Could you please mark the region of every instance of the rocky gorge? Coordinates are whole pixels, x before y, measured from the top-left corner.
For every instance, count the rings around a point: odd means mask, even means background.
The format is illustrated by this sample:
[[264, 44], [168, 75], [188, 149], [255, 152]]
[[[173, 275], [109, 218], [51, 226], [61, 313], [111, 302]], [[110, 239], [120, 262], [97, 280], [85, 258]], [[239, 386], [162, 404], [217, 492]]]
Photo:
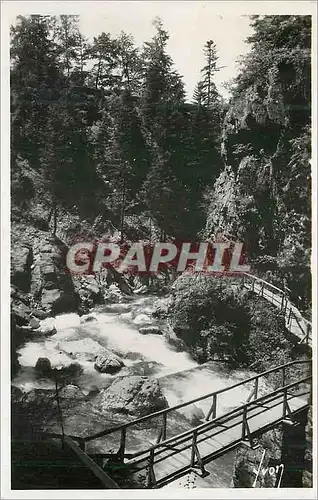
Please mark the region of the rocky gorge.
[[[12, 245], [11, 330], [12, 352], [12, 427], [15, 438], [35, 435], [43, 431], [60, 433], [62, 424], [64, 433], [72, 435], [86, 436], [116, 425], [180, 403], [220, 388], [228, 387], [254, 373], [246, 369], [236, 369], [223, 362], [199, 362], [192, 357], [186, 342], [181, 338], [188, 330], [180, 322], [171, 324], [171, 311], [188, 278], [181, 279], [167, 291], [153, 293], [141, 279], [129, 280], [113, 271], [100, 277], [93, 276], [73, 277], [65, 272], [63, 261], [67, 246], [60, 239], [41, 229], [16, 226]], [[243, 464], [247, 471], [258, 459], [258, 455], [247, 457], [239, 449], [234, 458], [230, 453], [225, 463], [213, 462], [219, 476], [211, 475], [210, 487], [221, 486], [246, 486], [241, 472]], [[202, 422], [209, 407], [199, 404], [175, 413], [170, 424], [172, 432], [178, 433]], [[155, 442], [158, 425], [154, 422], [129, 434], [127, 447], [135, 451], [142, 442]], [[110, 452], [119, 445], [116, 436], [105, 441], [96, 439], [90, 446], [90, 451], [97, 453]], [[248, 396], [247, 388], [235, 395], [230, 404], [224, 402], [222, 412], [242, 403]], [[274, 456], [279, 455], [281, 446], [270, 432], [267, 440]], [[178, 301], [184, 302], [181, 294]]]

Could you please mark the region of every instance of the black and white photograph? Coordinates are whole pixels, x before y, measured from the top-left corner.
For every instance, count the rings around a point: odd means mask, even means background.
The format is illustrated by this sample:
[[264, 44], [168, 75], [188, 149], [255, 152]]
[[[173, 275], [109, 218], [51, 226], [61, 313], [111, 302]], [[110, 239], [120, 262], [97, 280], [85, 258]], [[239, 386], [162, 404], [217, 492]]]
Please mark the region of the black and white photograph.
[[316, 163], [317, 19], [315, 2], [182, 1], [2, 2], [1, 240], [2, 464], [2, 498], [148, 498], [158, 494], [165, 498], [221, 498], [280, 498], [316, 498], [316, 277]]

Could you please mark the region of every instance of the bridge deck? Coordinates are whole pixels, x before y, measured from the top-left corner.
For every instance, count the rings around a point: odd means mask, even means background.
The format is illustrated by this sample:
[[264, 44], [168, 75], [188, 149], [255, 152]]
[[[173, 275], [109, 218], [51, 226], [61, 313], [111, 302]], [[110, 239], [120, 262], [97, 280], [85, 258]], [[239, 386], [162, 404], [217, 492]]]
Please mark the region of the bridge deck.
[[246, 274], [243, 279], [244, 287], [262, 297], [270, 302], [275, 306], [284, 311], [286, 328], [302, 342], [306, 340], [307, 344], [311, 345], [311, 326], [310, 322], [303, 318], [300, 312], [294, 304], [290, 301], [288, 296], [285, 292], [265, 281], [251, 275]]
[[[211, 422], [207, 430], [197, 435], [196, 442], [199, 453], [203, 463], [207, 463], [220, 456], [243, 441], [242, 436], [242, 411], [235, 415], [226, 415], [217, 419], [216, 423]], [[191, 459], [193, 444], [193, 434], [185, 438], [176, 436], [174, 442], [162, 446], [155, 450], [153, 462], [153, 470], [156, 481], [156, 486], [160, 487], [188, 472], [191, 468]], [[250, 434], [254, 437], [277, 424], [283, 420], [284, 404], [284, 398], [282, 394], [277, 394], [273, 397], [270, 395], [260, 403], [251, 404], [248, 413], [248, 425]], [[293, 415], [307, 407], [308, 403], [305, 398], [288, 394], [287, 398], [290, 414]], [[134, 459], [126, 462], [133, 470], [147, 473], [149, 458]], [[197, 468], [200, 460], [195, 459], [194, 464]]]

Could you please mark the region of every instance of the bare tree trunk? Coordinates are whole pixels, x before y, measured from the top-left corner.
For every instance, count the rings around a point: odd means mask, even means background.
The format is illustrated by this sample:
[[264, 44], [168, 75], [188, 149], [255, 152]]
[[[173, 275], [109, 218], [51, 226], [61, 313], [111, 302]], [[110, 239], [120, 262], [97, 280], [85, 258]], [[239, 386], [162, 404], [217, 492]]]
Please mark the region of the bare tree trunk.
[[95, 85], [95, 89], [99, 88], [98, 87], [99, 79], [100, 75], [101, 63], [101, 59], [99, 59], [97, 72], [96, 76]]
[[54, 217], [53, 220], [53, 233], [54, 237], [56, 235], [57, 227], [57, 223], [58, 209], [56, 203], [55, 206], [53, 217]]
[[49, 225], [54, 211], [54, 204], [52, 204], [52, 207], [51, 207], [47, 221], [48, 226]]
[[123, 177], [122, 199], [121, 209], [120, 228], [120, 232], [121, 244], [123, 241], [124, 223], [125, 202], [126, 194], [126, 190], [125, 181]]

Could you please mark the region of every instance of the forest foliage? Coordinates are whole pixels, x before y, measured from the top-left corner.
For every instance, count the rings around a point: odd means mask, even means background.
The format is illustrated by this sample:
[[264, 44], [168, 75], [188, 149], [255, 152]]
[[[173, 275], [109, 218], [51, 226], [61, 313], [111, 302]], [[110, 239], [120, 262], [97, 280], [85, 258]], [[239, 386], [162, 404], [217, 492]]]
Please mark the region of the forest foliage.
[[259, 263], [259, 270], [272, 269], [278, 281], [283, 274], [296, 296], [305, 297], [304, 307], [308, 306], [310, 294], [311, 68], [311, 16], [251, 16], [252, 35], [248, 40], [250, 51], [241, 61], [239, 73], [230, 86], [231, 97], [226, 101], [219, 93], [213, 79], [221, 64], [213, 38], [208, 40], [203, 48], [205, 63], [191, 102], [187, 99], [183, 79], [176, 69], [167, 47], [169, 36], [160, 19], [154, 19], [154, 36], [138, 48], [130, 34], [122, 32], [118, 37], [104, 31], [89, 41], [80, 33], [78, 16], [56, 16], [32, 15], [18, 18], [11, 30], [11, 170], [13, 204], [27, 214], [36, 200], [48, 220], [54, 216], [56, 226], [59, 210], [93, 222], [97, 218], [110, 220], [122, 233], [128, 217], [152, 220], [161, 239], [195, 240], [200, 235], [212, 240], [215, 234], [225, 232], [230, 240], [246, 241], [251, 259]]
[[[162, 237], [194, 238], [198, 228], [205, 224], [201, 206], [202, 193], [207, 185], [212, 185], [221, 168], [219, 149], [221, 100], [212, 81], [215, 69], [210, 60], [217, 56], [209, 54], [210, 68], [204, 72], [211, 79], [207, 93], [207, 104], [190, 104], [186, 102], [184, 84], [167, 51], [168, 34], [159, 19], [154, 20], [154, 37], [137, 48], [131, 36], [123, 32], [117, 38], [108, 33], [102, 33], [89, 42], [80, 34], [78, 17], [62, 15], [57, 17], [33, 15], [27, 18], [21, 17], [12, 29], [11, 60], [12, 155], [13, 195], [18, 202], [21, 197], [21, 184], [26, 183], [22, 161], [40, 173], [48, 200], [54, 210], [59, 206], [93, 218], [99, 215], [110, 218], [118, 228], [126, 214], [145, 214], [152, 218], [160, 229]], [[34, 196], [30, 187], [30, 199]]]

